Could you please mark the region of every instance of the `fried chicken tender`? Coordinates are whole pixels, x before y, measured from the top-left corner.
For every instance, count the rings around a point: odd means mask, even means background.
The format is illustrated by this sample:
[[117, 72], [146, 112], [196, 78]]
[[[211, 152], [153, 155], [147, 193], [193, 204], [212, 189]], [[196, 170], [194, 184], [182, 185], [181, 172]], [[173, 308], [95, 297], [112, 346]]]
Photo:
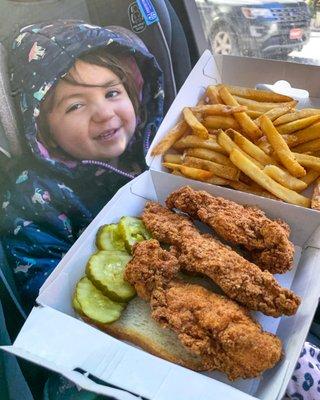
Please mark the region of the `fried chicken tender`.
[[246, 309], [226, 297], [213, 293], [198, 285], [181, 282], [174, 278], [178, 268], [178, 261], [174, 255], [162, 249], [156, 240], [148, 240], [136, 245], [133, 258], [128, 264], [125, 271], [125, 277], [136, 289], [139, 295], [150, 301], [151, 309], [151, 316], [164, 327], [172, 329], [186, 349], [192, 353], [201, 356], [205, 370], [218, 370], [226, 373], [231, 380], [242, 378], [252, 378], [258, 376], [267, 369], [271, 368], [280, 360], [282, 353], [282, 347], [280, 339], [269, 333], [263, 332], [260, 325], [251, 318]]
[[198, 231], [189, 218], [176, 214], [158, 203], [148, 201], [142, 214], [142, 220], [155, 239], [174, 246], [180, 266], [186, 271], [199, 273], [207, 276], [222, 289], [225, 294], [252, 310], [260, 311], [267, 315], [275, 317], [283, 315], [294, 315], [300, 303], [300, 298], [290, 290], [281, 287], [273, 276], [267, 271], [261, 271], [259, 267], [245, 259], [234, 251], [209, 235], [203, 235]]
[[240, 245], [250, 252], [252, 259], [261, 269], [266, 270], [272, 273], [284, 273], [293, 267], [294, 248], [293, 244], [289, 240], [290, 228], [284, 221], [278, 220], [271, 220], [267, 218], [264, 212], [257, 208], [249, 206], [244, 206], [220, 197], [215, 197], [204, 191], [195, 191], [190, 187], [186, 186], [177, 190], [170, 195], [166, 202], [167, 207], [171, 209], [176, 208], [188, 214], [193, 218], [200, 220], [209, 226], [219, 235], [224, 239], [232, 244]]
[[[137, 292], [138, 296], [147, 301], [150, 301], [151, 293], [158, 287], [168, 284], [176, 275], [180, 269], [178, 261], [174, 253], [162, 250], [157, 240], [149, 240], [136, 244], [133, 249], [134, 257], [126, 266], [125, 271], [124, 278], [134, 286]], [[137, 268], [137, 262], [139, 263]]]

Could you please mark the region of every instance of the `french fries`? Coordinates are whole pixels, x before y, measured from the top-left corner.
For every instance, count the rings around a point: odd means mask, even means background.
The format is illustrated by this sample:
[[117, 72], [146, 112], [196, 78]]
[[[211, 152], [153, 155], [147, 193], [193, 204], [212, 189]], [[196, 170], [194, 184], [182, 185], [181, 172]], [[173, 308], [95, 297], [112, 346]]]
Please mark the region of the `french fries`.
[[[234, 182], [215, 176], [212, 177], [204, 180], [204, 182], [216, 185], [223, 186], [230, 186], [230, 182]], [[184, 176], [179, 170], [175, 169], [172, 172], [173, 175], [180, 176]]]
[[215, 151], [202, 148], [190, 148], [185, 151], [185, 155], [203, 159], [215, 162], [224, 165], [231, 165], [232, 167], [232, 164], [228, 157], [220, 153]]
[[213, 184], [215, 185], [226, 186], [230, 186], [230, 182], [234, 182], [217, 176], [214, 176], [204, 181], [207, 183]]
[[303, 143], [309, 142], [316, 139], [320, 139], [320, 122], [301, 130], [300, 130], [290, 135], [289, 136], [286, 140], [287, 143], [289, 147], [293, 147]]
[[[305, 207], [313, 207], [320, 211], [320, 109], [306, 109], [297, 111], [295, 107], [298, 102], [290, 97], [271, 92], [222, 84], [208, 86], [202, 98], [195, 107], [185, 107], [182, 111], [182, 119], [178, 123], [153, 150], [152, 154], [163, 154], [163, 167], [168, 169], [174, 174], [212, 184], [225, 186], [238, 190]], [[305, 197], [302, 193], [315, 181], [317, 181], [313, 198]]]
[[[258, 101], [261, 102], [289, 102], [295, 100], [290, 97], [280, 94], [273, 92], [242, 87], [229, 85], [224, 85], [232, 95], [240, 96], [240, 97]], [[222, 86], [221, 84], [216, 87], [221, 88]]]
[[183, 160], [183, 155], [179, 154], [172, 154], [166, 153], [168, 154], [165, 154], [163, 158], [164, 158], [164, 162], [176, 164], [182, 164]]
[[262, 150], [268, 155], [271, 155], [273, 153], [273, 149], [271, 145], [268, 141], [265, 135], [259, 139], [259, 140], [255, 142], [258, 147]]
[[297, 177], [301, 177], [306, 175], [306, 171], [296, 160], [285, 141], [273, 125], [270, 119], [265, 116], [261, 116], [261, 127], [263, 132], [267, 137], [271, 145], [278, 156], [281, 162], [288, 170], [293, 176]]
[[156, 145], [152, 151], [152, 156], [160, 155], [164, 153], [177, 141], [187, 132], [189, 128], [187, 123], [185, 121], [181, 121], [176, 125], [175, 125], [161, 141]]
[[262, 115], [263, 113], [259, 111], [257, 111], [246, 109], [248, 110], [245, 110], [246, 113], [250, 118], [255, 119]]
[[320, 114], [320, 110], [318, 109], [303, 109], [305, 110], [298, 111], [278, 117], [275, 121], [274, 119], [274, 125], [276, 126], [294, 121], [308, 117], [315, 115], [319, 115]]
[[[290, 112], [292, 110], [291, 106], [284, 106], [282, 107], [276, 107], [270, 110], [263, 114], [264, 115], [269, 117], [271, 121], [273, 121], [277, 119], [279, 117]], [[260, 117], [254, 121], [259, 127], [260, 125]]]
[[[239, 112], [234, 115], [237, 121], [243, 130], [246, 136], [253, 140], [257, 139], [261, 136], [261, 132], [259, 128], [245, 112]], [[226, 87], [222, 86], [220, 90], [219, 89], [219, 94], [225, 104], [232, 106], [239, 106], [238, 102], [236, 100], [230, 93]]]
[[235, 107], [229, 106], [222, 104], [217, 104], [209, 105], [203, 104], [205, 105], [199, 105], [195, 107], [192, 107], [191, 110], [194, 113], [202, 113], [205, 115], [225, 115], [234, 114], [235, 112], [239, 112], [246, 111], [247, 107], [243, 106], [239, 106]]
[[[232, 140], [228, 134], [221, 129], [218, 134], [217, 139], [218, 142], [221, 147], [225, 150], [227, 154], [230, 154], [233, 148], [235, 148], [241, 151], [240, 147]], [[233, 130], [230, 131], [233, 132]]]
[[[226, 151], [229, 155], [234, 148], [242, 152], [242, 150], [226, 133], [222, 130], [221, 129], [218, 135], [218, 142]], [[263, 169], [264, 165], [250, 156], [248, 155], [247, 155], [250, 160], [261, 169]]]
[[203, 123], [206, 128], [211, 129], [220, 129], [218, 128], [225, 129], [231, 128], [236, 129], [240, 129], [240, 127], [236, 120], [234, 118], [226, 116], [221, 116], [215, 115], [217, 116], [209, 116], [204, 118], [204, 122]]
[[183, 150], [187, 148], [203, 148], [211, 150], [222, 153], [227, 154], [225, 150], [218, 143], [216, 138], [212, 136], [209, 136], [209, 139], [205, 140], [198, 137], [194, 135], [189, 135], [185, 137], [176, 142], [172, 147], [176, 150]]
[[320, 176], [320, 172], [318, 171], [313, 170], [309, 170], [305, 176], [300, 179], [301, 180], [307, 184], [308, 187], [311, 183], [312, 183]]
[[241, 149], [252, 157], [256, 160], [265, 165], [270, 164], [277, 164], [275, 161], [256, 145], [247, 139], [238, 132], [237, 131], [233, 131], [234, 139], [234, 141]]
[[263, 171], [270, 177], [279, 183], [283, 186], [293, 190], [300, 191], [301, 191], [307, 188], [307, 184], [301, 180], [298, 179], [294, 177], [284, 170], [277, 166], [273, 165], [266, 165], [266, 166]]
[[[182, 120], [182, 121], [178, 122], [167, 134], [154, 148], [151, 152], [151, 156], [161, 155], [163, 154], [171, 148], [173, 144], [185, 135], [186, 135], [190, 128], [189, 127], [186, 121]], [[205, 101], [206, 95], [204, 97], [200, 98], [200, 99], [197, 104], [198, 106], [203, 105]]]
[[288, 107], [293, 108], [295, 107], [297, 103], [295, 100], [288, 102], [283, 103], [279, 103], [259, 102], [254, 100], [246, 99], [243, 98], [238, 96], [234, 96], [234, 97], [238, 104], [246, 106], [251, 110], [263, 112], [264, 113], [269, 111], [277, 107]]
[[311, 153], [316, 152], [320, 150], [320, 138], [318, 139], [312, 140], [305, 143], [303, 143], [297, 146], [294, 146], [293, 151], [297, 152], [298, 153]]
[[277, 126], [277, 129], [280, 134], [287, 134], [292, 133], [310, 126], [311, 125], [317, 122], [319, 122], [320, 118], [320, 114], [316, 115], [315, 115], [301, 119], [290, 122]]
[[209, 171], [191, 167], [179, 164], [169, 163], [163, 163], [163, 165], [167, 168], [180, 171], [183, 175], [189, 178], [197, 180], [202, 180], [200, 181], [206, 180], [210, 178], [214, 175], [213, 173]]
[[208, 139], [209, 135], [208, 131], [205, 126], [203, 126], [201, 122], [199, 122], [195, 115], [192, 112], [189, 107], [185, 107], [183, 110], [183, 114], [185, 119], [185, 121], [196, 135], [203, 139]]
[[233, 189], [242, 191], [248, 193], [254, 194], [260, 196], [270, 198], [275, 200], [279, 200], [277, 197], [259, 187], [258, 185], [256, 186], [249, 185], [239, 181], [229, 181], [228, 186], [232, 187]]
[[223, 104], [223, 102], [219, 94], [218, 88], [215, 86], [208, 86], [205, 96], [206, 96], [211, 104]]
[[320, 158], [313, 156], [305, 154], [295, 153], [293, 153], [297, 161], [302, 165], [316, 171], [320, 171]]
[[236, 149], [233, 149], [230, 155], [230, 158], [234, 165], [235, 165], [243, 172], [262, 187], [277, 197], [289, 203], [305, 207], [310, 207], [310, 199], [303, 196], [294, 191], [283, 186], [271, 178], [247, 158], [244, 154], [240, 152]]
[[233, 165], [229, 166], [223, 165], [210, 161], [190, 156], [186, 156], [184, 161], [184, 165], [195, 168], [206, 170], [212, 172], [212, 174], [226, 179], [233, 180], [239, 180], [239, 170]]

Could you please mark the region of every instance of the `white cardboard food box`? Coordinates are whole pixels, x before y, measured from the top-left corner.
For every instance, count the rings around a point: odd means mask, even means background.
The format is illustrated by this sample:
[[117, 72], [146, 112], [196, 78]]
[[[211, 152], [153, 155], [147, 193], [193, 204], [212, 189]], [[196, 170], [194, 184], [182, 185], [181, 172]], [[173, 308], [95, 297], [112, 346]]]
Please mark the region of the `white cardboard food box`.
[[[147, 161], [151, 169], [120, 189], [92, 222], [68, 252], [44, 284], [37, 299], [38, 306], [34, 308], [12, 346], [2, 347], [7, 351], [62, 374], [84, 389], [111, 396], [121, 400], [141, 398], [152, 400], [241, 400], [245, 399], [278, 400], [282, 398], [298, 358], [318, 303], [320, 288], [318, 280], [320, 260], [320, 212], [217, 186], [207, 184], [172, 175], [162, 171], [160, 157], [152, 158], [149, 151]], [[139, 216], [147, 199], [162, 202], [170, 192], [186, 184], [244, 204], [257, 205], [271, 218], [285, 219], [292, 229], [291, 238], [296, 248], [295, 265], [292, 271], [275, 277], [284, 286], [290, 288], [302, 297], [302, 302], [295, 316], [278, 318], [267, 317], [258, 312], [253, 315], [262, 325], [265, 330], [275, 333], [282, 339], [285, 355], [280, 363], [257, 379], [230, 382], [224, 374], [216, 372], [203, 374], [197, 373], [153, 356], [127, 343], [122, 342], [77, 319], [71, 305], [72, 296], [76, 283], [84, 274], [86, 262], [95, 249], [95, 236], [98, 227], [103, 224], [116, 222], [124, 215]], [[294, 87], [308, 90], [314, 99], [303, 98], [304, 103], [319, 104], [318, 97], [320, 89], [315, 87], [317, 67], [298, 65], [279, 62], [231, 57], [223, 57], [219, 70], [210, 52], [206, 51], [192, 71], [166, 116], [153, 143], [156, 143], [178, 120], [183, 106], [196, 104], [207, 85], [222, 82], [253, 87], [258, 83], [273, 84], [282, 77]], [[96, 382], [88, 373], [104, 382], [108, 387]], [[87, 372], [84, 376], [77, 368]]]

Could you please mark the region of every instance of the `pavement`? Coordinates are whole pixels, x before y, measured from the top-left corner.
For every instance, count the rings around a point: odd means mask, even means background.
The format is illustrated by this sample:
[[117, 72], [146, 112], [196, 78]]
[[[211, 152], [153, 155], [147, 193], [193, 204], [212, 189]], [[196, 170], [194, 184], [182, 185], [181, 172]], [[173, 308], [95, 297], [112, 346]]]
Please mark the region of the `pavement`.
[[312, 31], [309, 42], [299, 51], [294, 51], [290, 53], [287, 60], [289, 61], [307, 64], [320, 65], [320, 31]]

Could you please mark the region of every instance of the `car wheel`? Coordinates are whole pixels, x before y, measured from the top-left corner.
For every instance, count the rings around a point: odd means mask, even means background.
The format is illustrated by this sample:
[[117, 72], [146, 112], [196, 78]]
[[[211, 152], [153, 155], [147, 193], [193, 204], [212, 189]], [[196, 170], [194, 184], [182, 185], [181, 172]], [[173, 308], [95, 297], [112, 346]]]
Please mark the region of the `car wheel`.
[[281, 56], [282, 56], [284, 60], [288, 58], [289, 54], [293, 51], [291, 48], [290, 50], [286, 50], [281, 52]]
[[270, 54], [266, 57], [264, 58], [268, 58], [271, 59], [285, 61], [289, 59], [287, 58], [291, 59], [290, 58], [289, 54], [292, 52], [292, 48], [291, 50], [282, 50], [276, 53], [272, 53]]
[[213, 29], [210, 35], [210, 41], [213, 52], [218, 54], [229, 55], [239, 55], [239, 47], [234, 33], [224, 25], [220, 24]]

